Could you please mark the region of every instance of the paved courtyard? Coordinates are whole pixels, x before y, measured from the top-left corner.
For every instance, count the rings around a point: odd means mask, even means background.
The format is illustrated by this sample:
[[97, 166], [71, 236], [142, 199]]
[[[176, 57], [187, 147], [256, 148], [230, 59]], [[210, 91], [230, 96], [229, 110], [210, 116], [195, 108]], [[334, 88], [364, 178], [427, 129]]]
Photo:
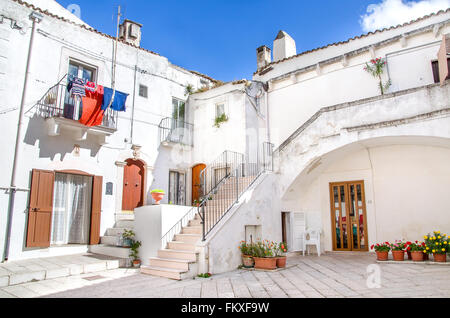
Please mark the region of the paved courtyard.
[[372, 298], [385, 297], [450, 297], [450, 266], [441, 265], [397, 264], [376, 264], [374, 254], [342, 254], [328, 253], [320, 257], [314, 256], [289, 256], [286, 269], [275, 271], [275, 272], [238, 270], [214, 276], [208, 279], [193, 279], [178, 281], [144, 275], [135, 270], [121, 268], [36, 282], [32, 282], [0, 289], [0, 297], [47, 297], [70, 298], [108, 298], [112, 297], [129, 298], [217, 298], [307, 298], [368, 297]]

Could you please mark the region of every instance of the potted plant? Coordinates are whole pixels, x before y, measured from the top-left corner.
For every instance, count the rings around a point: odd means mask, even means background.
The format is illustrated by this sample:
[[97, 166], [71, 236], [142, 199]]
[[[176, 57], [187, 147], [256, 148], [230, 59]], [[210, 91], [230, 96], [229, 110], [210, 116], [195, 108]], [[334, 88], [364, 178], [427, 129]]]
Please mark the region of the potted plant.
[[418, 262], [424, 261], [424, 256], [426, 253], [425, 249], [426, 249], [425, 243], [423, 242], [414, 241], [416, 242], [414, 243], [412, 243], [408, 246], [410, 250], [411, 256], [413, 261]]
[[428, 235], [425, 241], [429, 252], [433, 253], [433, 257], [435, 262], [446, 262], [447, 253], [449, 250], [449, 241], [446, 235], [447, 234], [441, 234], [440, 231], [435, 231], [434, 230], [433, 235]]
[[378, 80], [378, 88], [379, 88], [382, 95], [388, 90], [392, 83], [389, 79], [386, 83], [383, 83], [382, 79], [382, 75], [384, 72], [384, 68], [387, 64], [386, 59], [378, 58], [370, 60], [370, 64], [366, 62], [364, 69], [364, 70], [370, 74]]
[[275, 255], [274, 254], [274, 243], [266, 240], [263, 242], [257, 242], [253, 247], [253, 256], [255, 263], [255, 269], [259, 269], [272, 270], [277, 268]]
[[155, 189], [151, 191], [152, 198], [155, 200], [155, 205], [160, 205], [160, 201], [164, 198], [165, 192], [164, 190], [159, 189]]
[[216, 117], [215, 120], [215, 124], [213, 125], [217, 128], [220, 128], [221, 124], [227, 122], [229, 120], [225, 113], [220, 114], [222, 115]]
[[386, 242], [382, 243], [377, 243], [376, 245], [372, 245], [370, 249], [374, 249], [377, 255], [377, 260], [380, 261], [387, 261], [388, 259], [389, 252], [391, 249], [391, 245], [389, 242]]
[[401, 241], [396, 240], [396, 242], [392, 244], [391, 243], [391, 248], [394, 261], [404, 261], [405, 247], [405, 243]]
[[286, 257], [285, 253], [287, 253], [287, 243], [283, 242], [281, 242], [277, 245], [276, 249], [277, 267], [280, 268], [285, 268], [286, 264], [287, 257]]
[[131, 230], [125, 229], [123, 233], [122, 234], [122, 242], [121, 246], [126, 247], [131, 247], [133, 240], [135, 236], [135, 233]]
[[242, 254], [242, 258], [243, 266], [246, 268], [252, 268], [254, 267], [253, 250], [253, 244], [248, 244], [244, 241], [241, 241], [239, 247], [240, 250]]
[[141, 245], [141, 242], [139, 241], [132, 240], [130, 252], [130, 256], [132, 259], [133, 267], [140, 267], [141, 262], [139, 258], [139, 252], [138, 250]]

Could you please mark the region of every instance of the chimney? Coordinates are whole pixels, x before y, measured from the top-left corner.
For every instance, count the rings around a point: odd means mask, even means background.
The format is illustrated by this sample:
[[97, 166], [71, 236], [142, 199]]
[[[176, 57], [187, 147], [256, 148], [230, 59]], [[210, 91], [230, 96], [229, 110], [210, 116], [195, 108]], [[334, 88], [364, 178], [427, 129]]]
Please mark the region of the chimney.
[[274, 62], [277, 61], [293, 56], [297, 54], [296, 48], [296, 44], [293, 38], [283, 31], [279, 31], [279, 32], [273, 44], [273, 56]]
[[258, 70], [267, 65], [271, 63], [271, 49], [266, 46], [262, 46], [258, 48], [257, 49], [257, 68]]
[[141, 37], [141, 31], [142, 25], [140, 24], [127, 19], [125, 19], [119, 28], [119, 39], [124, 41], [127, 43], [140, 47]]

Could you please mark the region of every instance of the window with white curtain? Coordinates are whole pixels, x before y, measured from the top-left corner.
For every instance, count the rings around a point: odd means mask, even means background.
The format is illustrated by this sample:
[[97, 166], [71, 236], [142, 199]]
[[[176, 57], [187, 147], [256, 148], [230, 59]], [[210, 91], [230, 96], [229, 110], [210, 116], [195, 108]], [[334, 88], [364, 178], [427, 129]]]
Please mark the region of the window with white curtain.
[[91, 204], [92, 192], [92, 177], [88, 176], [76, 175], [61, 173], [55, 173], [55, 180], [52, 221], [51, 244], [55, 245], [74, 244], [89, 244]]

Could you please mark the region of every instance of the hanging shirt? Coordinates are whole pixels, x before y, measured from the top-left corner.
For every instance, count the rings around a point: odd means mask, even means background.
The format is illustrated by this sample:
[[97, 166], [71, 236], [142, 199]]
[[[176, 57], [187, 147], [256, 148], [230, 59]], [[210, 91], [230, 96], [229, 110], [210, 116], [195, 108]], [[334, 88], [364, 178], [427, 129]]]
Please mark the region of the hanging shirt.
[[85, 87], [86, 91], [95, 92], [97, 88], [95, 83], [88, 81], [86, 81], [86, 83]]
[[84, 97], [85, 95], [85, 86], [86, 82], [84, 79], [78, 78], [73, 78], [69, 77], [69, 82], [67, 87], [72, 97], [73, 96], [77, 96]]
[[[126, 111], [126, 107], [125, 106], [126, 100], [129, 94], [123, 93], [119, 91], [116, 90], [113, 102], [110, 108], [116, 111]], [[113, 92], [114, 91], [110, 88], [104, 87], [104, 94], [103, 99], [102, 110], [106, 110], [107, 109], [112, 98]]]

